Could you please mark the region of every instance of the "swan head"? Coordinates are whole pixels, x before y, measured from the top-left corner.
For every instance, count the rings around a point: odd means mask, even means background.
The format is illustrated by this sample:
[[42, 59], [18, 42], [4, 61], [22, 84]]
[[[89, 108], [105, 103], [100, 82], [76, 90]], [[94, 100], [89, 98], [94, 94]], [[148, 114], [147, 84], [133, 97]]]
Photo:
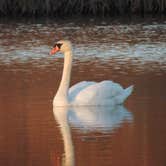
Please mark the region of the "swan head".
[[70, 51], [72, 51], [72, 45], [70, 41], [68, 40], [61, 40], [57, 42], [56, 42], [53, 47], [51, 51], [50, 50], [50, 55], [52, 55], [58, 52], [64, 53]]

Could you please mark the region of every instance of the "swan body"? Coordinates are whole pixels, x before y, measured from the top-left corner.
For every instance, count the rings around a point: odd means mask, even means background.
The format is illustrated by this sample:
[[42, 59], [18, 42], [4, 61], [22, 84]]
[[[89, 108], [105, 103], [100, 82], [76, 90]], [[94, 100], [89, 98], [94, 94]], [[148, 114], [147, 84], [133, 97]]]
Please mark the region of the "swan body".
[[80, 105], [84, 106], [85, 105], [90, 106], [88, 105], [98, 106], [115, 105], [122, 104], [125, 100], [131, 93], [133, 88], [132, 86], [126, 89], [123, 89], [122, 86], [117, 83], [115, 83], [112, 81], [106, 80], [108, 81], [97, 82], [93, 82], [85, 81], [78, 83], [70, 88], [69, 91], [69, 101], [71, 104], [72, 105]]
[[53, 103], [54, 106], [95, 106], [118, 105], [123, 103], [132, 92], [133, 90], [133, 86], [131, 86], [125, 89], [119, 84], [109, 80], [104, 81], [100, 82], [84, 81], [77, 83], [70, 88], [69, 89], [72, 64], [73, 55], [72, 50], [72, 46], [70, 42], [71, 41], [64, 40], [60, 40], [62, 41], [57, 42], [54, 46], [50, 53], [51, 55], [59, 51], [63, 53], [64, 53], [64, 66], [63, 70], [62, 79], [58, 90], [57, 93], [54, 98]]

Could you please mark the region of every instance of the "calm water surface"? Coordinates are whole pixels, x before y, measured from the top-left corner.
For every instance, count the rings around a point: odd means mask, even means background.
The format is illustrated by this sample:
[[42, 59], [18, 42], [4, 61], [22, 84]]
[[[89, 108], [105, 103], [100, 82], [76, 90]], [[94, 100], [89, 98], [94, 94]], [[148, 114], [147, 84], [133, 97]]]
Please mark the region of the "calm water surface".
[[[78, 20], [65, 22], [49, 21], [42, 22], [22, 21], [1, 21], [0, 24], [0, 131], [0, 165], [5, 166], [59, 166], [63, 165], [68, 166], [85, 166], [89, 165], [102, 166], [166, 166], [166, 62], [166, 21], [160, 21], [152, 20], [148, 22], [132, 22], [124, 24], [117, 21], [108, 21], [95, 22], [93, 19], [88, 22], [79, 22]], [[71, 85], [82, 80], [93, 80], [98, 81], [110, 79], [126, 87], [134, 83], [135, 87], [133, 94], [129, 97], [124, 106], [113, 107], [101, 107], [59, 108], [53, 108], [52, 104], [52, 100], [57, 90], [61, 78], [63, 63], [62, 55], [50, 56], [48, 54], [54, 42], [62, 38], [70, 39], [73, 42], [75, 55], [73, 65]]]

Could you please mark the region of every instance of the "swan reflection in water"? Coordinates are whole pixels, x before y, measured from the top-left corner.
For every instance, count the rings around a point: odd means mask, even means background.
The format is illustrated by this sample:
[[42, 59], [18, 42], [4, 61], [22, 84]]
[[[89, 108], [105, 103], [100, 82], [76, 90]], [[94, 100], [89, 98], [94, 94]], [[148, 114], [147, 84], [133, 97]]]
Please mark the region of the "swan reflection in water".
[[120, 105], [112, 107], [58, 107], [54, 107], [53, 110], [55, 118], [60, 127], [61, 132], [64, 143], [64, 155], [63, 166], [74, 166], [74, 148], [72, 139], [70, 126], [76, 128], [81, 132], [90, 132], [97, 131], [102, 133], [103, 132], [111, 132], [116, 128], [120, 127], [124, 122], [131, 122], [133, 121], [133, 117], [132, 113], [127, 110], [124, 106]]

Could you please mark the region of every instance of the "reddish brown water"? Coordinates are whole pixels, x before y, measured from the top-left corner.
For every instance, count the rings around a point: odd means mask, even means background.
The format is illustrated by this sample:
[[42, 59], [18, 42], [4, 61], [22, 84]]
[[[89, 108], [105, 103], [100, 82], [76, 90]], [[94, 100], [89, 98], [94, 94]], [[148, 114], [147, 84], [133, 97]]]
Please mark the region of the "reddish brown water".
[[[71, 22], [66, 23], [60, 22], [34, 23], [2, 22], [0, 25], [0, 131], [0, 165], [5, 166], [21, 166], [25, 165], [30, 166], [58, 166], [63, 164], [71, 152], [71, 163], [65, 166], [75, 165], [80, 166], [92, 165], [99, 166], [166, 166], [166, 87], [166, 22], [153, 22], [147, 23], [142, 22], [130, 24], [110, 23], [106, 22], [98, 23], [90, 22], [88, 26], [82, 23], [78, 24]], [[86, 120], [82, 123], [78, 122], [78, 117], [72, 118], [65, 122], [56, 120], [53, 113], [52, 100], [60, 82], [63, 64], [62, 54], [50, 57], [48, 53], [53, 44], [53, 41], [59, 39], [66, 35], [74, 44], [74, 59], [71, 84], [84, 80], [93, 80], [98, 81], [110, 79], [126, 87], [134, 83], [135, 87], [133, 94], [128, 99], [125, 104], [124, 110], [113, 110], [118, 112], [108, 114], [103, 112], [100, 123], [93, 122], [93, 118]], [[64, 148], [65, 139], [68, 139], [69, 148], [66, 155]], [[64, 122], [68, 129], [63, 130]], [[82, 109], [87, 111], [88, 107]], [[90, 114], [85, 114], [89, 118]]]

